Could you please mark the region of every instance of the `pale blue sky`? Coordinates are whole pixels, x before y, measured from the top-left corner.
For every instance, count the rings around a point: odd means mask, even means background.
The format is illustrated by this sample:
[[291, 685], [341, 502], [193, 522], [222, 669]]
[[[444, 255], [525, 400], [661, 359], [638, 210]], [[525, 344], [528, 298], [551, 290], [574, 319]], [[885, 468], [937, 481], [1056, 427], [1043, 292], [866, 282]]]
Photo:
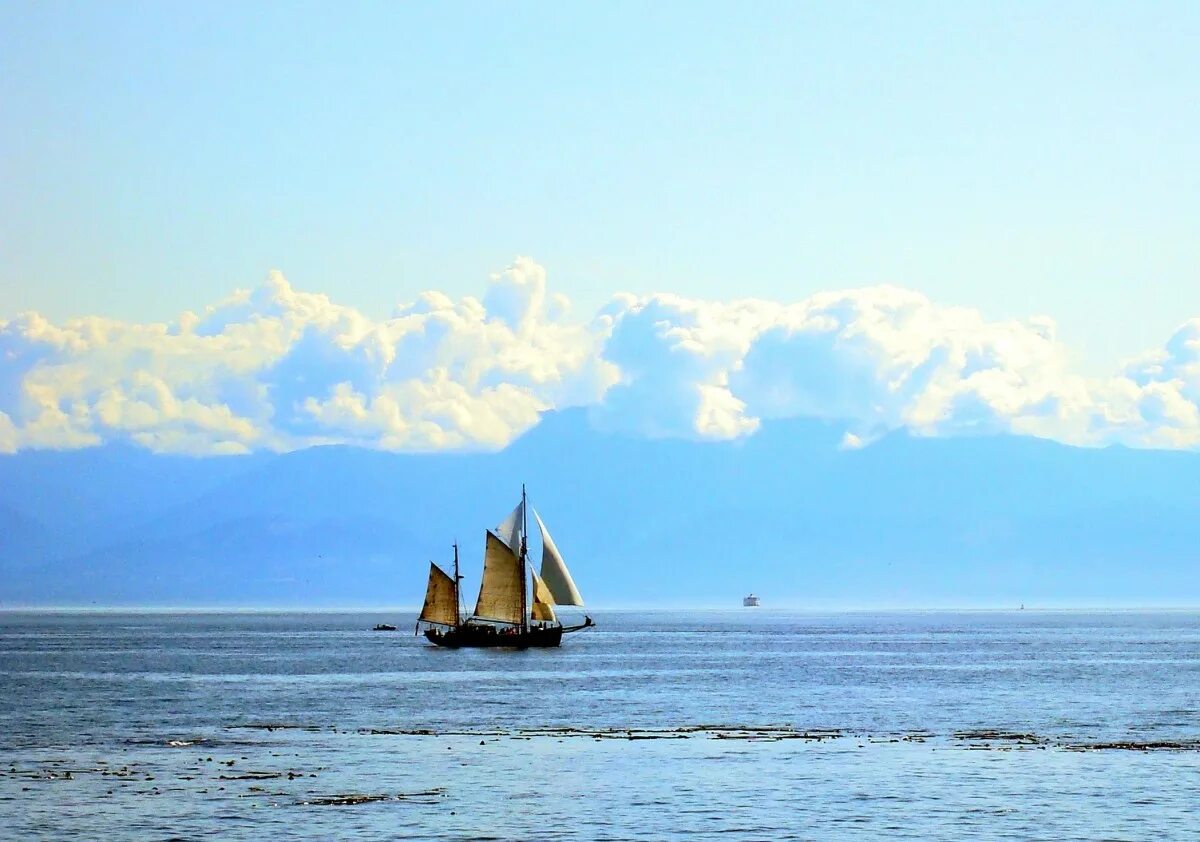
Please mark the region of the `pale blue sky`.
[[1200, 314], [1200, 7], [1193, 4], [563, 4], [74, 4], [0, 3], [0, 317], [31, 307], [55, 318], [96, 313], [131, 319], [165, 319], [210, 303], [280, 267], [295, 284], [380, 316], [424, 287], [471, 294], [516, 254], [532, 254], [585, 315], [619, 289], [723, 298], [748, 294], [792, 301], [820, 289], [889, 282], [917, 288], [940, 301], [978, 306], [991, 318], [1049, 313], [1091, 369], [1160, 343], [1183, 318]]

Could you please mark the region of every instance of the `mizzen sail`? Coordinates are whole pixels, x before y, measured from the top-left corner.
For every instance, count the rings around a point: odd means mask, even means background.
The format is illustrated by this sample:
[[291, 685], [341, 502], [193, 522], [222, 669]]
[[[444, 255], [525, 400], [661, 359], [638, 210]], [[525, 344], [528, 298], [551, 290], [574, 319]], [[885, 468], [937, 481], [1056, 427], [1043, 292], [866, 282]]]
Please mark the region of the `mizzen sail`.
[[489, 530], [485, 550], [483, 576], [474, 616], [481, 619], [517, 624], [522, 624], [522, 576], [520, 560], [507, 543]]
[[553, 602], [558, 605], [583, 606], [584, 602], [558, 549], [538, 513], [534, 509], [534, 514], [541, 533], [543, 548], [541, 571], [541, 577], [553, 597]]
[[426, 595], [419, 620], [428, 623], [453, 626], [458, 624], [458, 610], [455, 584], [453, 579], [431, 562]]

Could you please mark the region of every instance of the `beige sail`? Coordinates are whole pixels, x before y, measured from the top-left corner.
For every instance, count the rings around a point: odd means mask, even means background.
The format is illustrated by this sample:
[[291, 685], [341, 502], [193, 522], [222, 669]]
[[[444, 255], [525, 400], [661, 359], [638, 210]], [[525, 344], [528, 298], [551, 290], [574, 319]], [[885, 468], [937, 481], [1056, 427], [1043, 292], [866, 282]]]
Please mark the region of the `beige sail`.
[[533, 585], [532, 591], [533, 599], [531, 610], [531, 619], [537, 621], [556, 622], [556, 617], [553, 608], [553, 598], [545, 583], [536, 573], [531, 570]]
[[458, 608], [454, 580], [435, 565], [431, 563], [426, 595], [420, 618], [422, 622], [452, 626], [458, 623]]
[[523, 498], [515, 509], [506, 517], [496, 529], [495, 533], [515, 554], [520, 555], [524, 538], [525, 510], [525, 503]]
[[510, 547], [500, 538], [488, 531], [485, 551], [483, 576], [474, 616], [481, 619], [517, 624], [522, 622], [521, 590], [522, 584], [521, 563]]
[[541, 576], [553, 597], [554, 603], [558, 605], [583, 606], [584, 602], [558, 550], [545, 525], [535, 509], [534, 514], [541, 533], [543, 548], [541, 570]]

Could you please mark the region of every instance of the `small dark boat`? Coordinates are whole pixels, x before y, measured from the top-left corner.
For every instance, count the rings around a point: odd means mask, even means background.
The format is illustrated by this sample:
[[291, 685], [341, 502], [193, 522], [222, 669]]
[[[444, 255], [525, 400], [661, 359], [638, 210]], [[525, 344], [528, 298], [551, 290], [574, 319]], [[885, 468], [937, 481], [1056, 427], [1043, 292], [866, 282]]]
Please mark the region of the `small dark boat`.
[[538, 514], [534, 513], [542, 538], [541, 576], [528, 565], [526, 499], [523, 487], [521, 502], [495, 531], [487, 530], [482, 581], [474, 613], [463, 620], [460, 610], [458, 546], [454, 544], [454, 574], [453, 578], [431, 561], [426, 597], [416, 629], [435, 645], [451, 648], [473, 647], [488, 648], [535, 648], [560, 646], [563, 635], [596, 625], [588, 615], [581, 624], [564, 626], [555, 614], [555, 606], [583, 606], [583, 600], [552, 538]]
[[389, 624], [381, 623], [374, 626], [373, 631], [383, 631], [392, 632], [397, 630], [396, 626]]

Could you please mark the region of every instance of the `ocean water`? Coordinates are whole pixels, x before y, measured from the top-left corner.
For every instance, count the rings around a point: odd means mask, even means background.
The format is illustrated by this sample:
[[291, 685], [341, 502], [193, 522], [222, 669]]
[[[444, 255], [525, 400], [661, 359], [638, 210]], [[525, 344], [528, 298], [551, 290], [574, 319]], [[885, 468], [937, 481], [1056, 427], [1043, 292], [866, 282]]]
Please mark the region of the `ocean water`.
[[[807, 839], [1200, 839], [1200, 613], [809, 613], [737, 608], [729, 611], [597, 612], [598, 628], [569, 636], [560, 650], [440, 650], [411, 635], [413, 617], [392, 614], [0, 613], [0, 837], [19, 839], [510, 839], [514, 840]], [[399, 624], [397, 634], [369, 631], [382, 620]]]

